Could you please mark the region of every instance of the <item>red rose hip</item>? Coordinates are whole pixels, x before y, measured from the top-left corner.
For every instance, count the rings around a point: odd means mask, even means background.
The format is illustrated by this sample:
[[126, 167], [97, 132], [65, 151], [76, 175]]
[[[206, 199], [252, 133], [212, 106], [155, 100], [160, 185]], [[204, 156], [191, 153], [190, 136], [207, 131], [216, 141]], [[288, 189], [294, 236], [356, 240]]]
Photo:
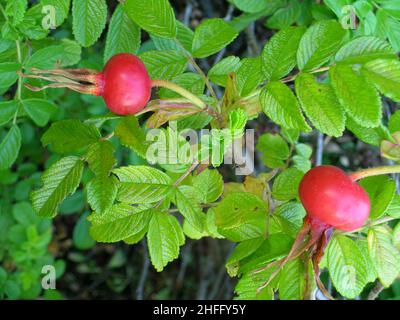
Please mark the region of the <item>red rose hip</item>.
[[333, 166], [318, 166], [307, 172], [300, 183], [299, 190], [300, 199], [307, 212], [308, 217], [316, 223], [324, 224], [345, 231], [352, 231], [363, 226], [368, 218], [370, 211], [370, 201], [368, 196], [364, 189], [355, 182], [342, 170]]
[[150, 98], [151, 92], [151, 80], [143, 62], [137, 57], [131, 54], [126, 53], [122, 53], [113, 56], [107, 63], [102, 72], [98, 74], [99, 80], [99, 90], [98, 95], [102, 96], [108, 108], [115, 114], [122, 115], [135, 114], [143, 109], [146, 105]]

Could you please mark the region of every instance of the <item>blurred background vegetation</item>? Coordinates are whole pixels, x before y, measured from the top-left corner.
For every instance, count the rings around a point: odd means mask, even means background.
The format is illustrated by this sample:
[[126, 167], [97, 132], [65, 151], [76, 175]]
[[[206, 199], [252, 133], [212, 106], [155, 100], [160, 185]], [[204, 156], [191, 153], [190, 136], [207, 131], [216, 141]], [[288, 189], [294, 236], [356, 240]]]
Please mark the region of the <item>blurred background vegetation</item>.
[[[42, 220], [35, 215], [29, 200], [31, 189], [40, 186], [40, 173], [57, 160], [57, 156], [51, 154], [40, 144], [40, 139], [46, 128], [39, 128], [30, 120], [20, 118], [18, 122], [22, 133], [22, 148], [17, 161], [11, 170], [0, 171], [0, 298], [19, 299], [43, 298], [48, 299], [232, 299], [235, 281], [226, 274], [225, 263], [234, 245], [227, 241], [208, 238], [195, 241], [188, 239], [181, 252], [180, 258], [167, 266], [162, 273], [157, 273], [151, 265], [145, 243], [132, 246], [122, 243], [109, 245], [95, 243], [88, 233], [89, 222], [85, 219], [89, 211], [84, 192], [80, 190], [62, 204], [59, 215], [53, 220]], [[244, 30], [236, 41], [223, 53], [241, 57], [257, 55], [273, 32], [266, 25], [273, 29], [285, 17], [277, 18], [261, 19], [254, 15], [246, 15], [225, 0], [171, 0], [177, 19], [194, 28], [203, 18], [222, 17], [234, 22]], [[365, 144], [348, 132], [337, 140], [314, 134], [302, 136], [301, 141], [310, 144], [314, 148], [313, 164], [320, 163], [337, 165], [347, 170], [383, 164], [378, 149]], [[42, 97], [53, 101], [60, 107], [51, 120], [74, 118], [84, 119], [106, 113], [107, 109], [101, 98], [83, 95], [64, 90], [48, 90], [46, 94], [24, 91], [25, 97]], [[335, 13], [319, 1], [301, 1], [300, 13], [288, 24], [309, 24], [313, 21], [329, 17], [336, 18]], [[95, 46], [83, 50], [79, 66], [101, 70], [103, 66], [103, 55], [105, 40], [105, 31]], [[56, 268], [58, 277], [56, 290], [43, 291], [41, 285], [42, 265], [53, 264]], [[261, 114], [258, 119], [249, 123], [258, 136], [266, 132], [275, 132], [280, 129]], [[119, 164], [139, 164], [141, 160], [131, 151], [115, 143]], [[61, 26], [51, 32], [51, 37], [73, 39], [71, 17]], [[384, 291], [378, 297], [382, 299], [400, 299], [400, 280]], [[222, 167], [221, 172], [227, 181], [240, 181], [241, 177], [235, 176], [231, 167]], [[152, 49], [154, 45], [147, 35], [143, 33], [141, 52]], [[16, 86], [1, 90], [2, 100], [7, 100], [15, 94]], [[201, 62], [203, 69], [207, 70], [220, 58], [215, 56]], [[37, 49], [47, 45], [46, 39], [31, 42], [30, 47]], [[110, 17], [119, 1], [107, 1]], [[394, 112], [396, 106], [388, 102], [385, 109], [388, 115]], [[256, 174], [265, 170], [261, 162], [256, 161]], [[7, 131], [4, 127], [0, 127], [0, 139], [4, 137]], [[91, 178], [87, 172], [83, 180], [83, 185]], [[291, 1], [286, 1], [286, 8], [292, 6]], [[112, 120], [107, 125], [114, 126]]]

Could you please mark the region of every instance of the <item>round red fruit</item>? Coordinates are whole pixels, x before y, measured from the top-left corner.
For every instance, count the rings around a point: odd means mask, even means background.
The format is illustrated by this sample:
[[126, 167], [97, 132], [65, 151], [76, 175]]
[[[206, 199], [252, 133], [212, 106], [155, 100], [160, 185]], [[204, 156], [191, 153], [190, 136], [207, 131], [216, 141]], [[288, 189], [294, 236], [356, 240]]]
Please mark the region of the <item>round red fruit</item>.
[[126, 53], [122, 53], [113, 56], [107, 63], [103, 71], [99, 74], [101, 87], [100, 94], [103, 98], [108, 108], [115, 114], [122, 115], [136, 114], [144, 108], [150, 99], [151, 91], [151, 80], [145, 66], [141, 60], [134, 55]]
[[370, 211], [370, 201], [368, 195], [363, 188], [355, 182], [342, 170], [333, 166], [319, 166], [312, 169], [305, 174], [300, 184], [299, 190], [300, 199], [307, 212], [308, 217], [316, 222], [325, 224], [344, 231], [352, 231], [363, 226], [368, 218]]

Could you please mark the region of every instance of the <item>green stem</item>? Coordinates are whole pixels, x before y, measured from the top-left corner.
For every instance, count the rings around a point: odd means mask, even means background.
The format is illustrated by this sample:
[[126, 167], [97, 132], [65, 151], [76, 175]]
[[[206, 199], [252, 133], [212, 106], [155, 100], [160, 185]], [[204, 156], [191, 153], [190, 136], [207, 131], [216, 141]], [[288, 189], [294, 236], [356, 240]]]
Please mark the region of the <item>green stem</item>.
[[[21, 101], [22, 95], [22, 78], [21, 73], [19, 73], [18, 80], [17, 94], [17, 98], [20, 102]], [[19, 40], [16, 40], [16, 46], [18, 62], [21, 64], [22, 64], [22, 56], [21, 51], [20, 44]], [[19, 108], [17, 108], [13, 118], [13, 124], [16, 124]]]
[[204, 110], [207, 106], [205, 102], [198, 98], [198, 97], [187, 90], [174, 83], [164, 80], [152, 80], [152, 87], [163, 87], [173, 91], [179, 94], [184, 97], [190, 101], [195, 105]]
[[355, 181], [368, 177], [373, 176], [388, 174], [400, 173], [400, 165], [396, 165], [394, 166], [385, 166], [372, 168], [364, 169], [360, 170], [349, 175], [350, 178]]

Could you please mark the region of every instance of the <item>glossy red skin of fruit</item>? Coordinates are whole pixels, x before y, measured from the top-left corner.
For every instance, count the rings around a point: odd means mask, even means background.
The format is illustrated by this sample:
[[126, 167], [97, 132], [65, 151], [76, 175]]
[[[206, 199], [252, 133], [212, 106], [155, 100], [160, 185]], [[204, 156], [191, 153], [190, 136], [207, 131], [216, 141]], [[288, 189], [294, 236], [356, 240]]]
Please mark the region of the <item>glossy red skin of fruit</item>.
[[332, 226], [340, 230], [347, 231], [352, 231], [363, 226], [368, 218], [370, 211], [370, 201], [368, 196], [364, 189], [355, 182], [342, 170], [333, 166], [318, 166], [307, 172], [300, 183], [299, 190], [300, 199], [307, 212], [308, 217], [317, 224], [325, 224], [327, 227]]
[[101, 95], [110, 111], [118, 115], [124, 115], [135, 114], [143, 109], [149, 101], [151, 94], [151, 80], [144, 64], [139, 58], [134, 55], [126, 53], [122, 53], [113, 56], [106, 64], [102, 72], [98, 76], [99, 90], [98, 95]]

